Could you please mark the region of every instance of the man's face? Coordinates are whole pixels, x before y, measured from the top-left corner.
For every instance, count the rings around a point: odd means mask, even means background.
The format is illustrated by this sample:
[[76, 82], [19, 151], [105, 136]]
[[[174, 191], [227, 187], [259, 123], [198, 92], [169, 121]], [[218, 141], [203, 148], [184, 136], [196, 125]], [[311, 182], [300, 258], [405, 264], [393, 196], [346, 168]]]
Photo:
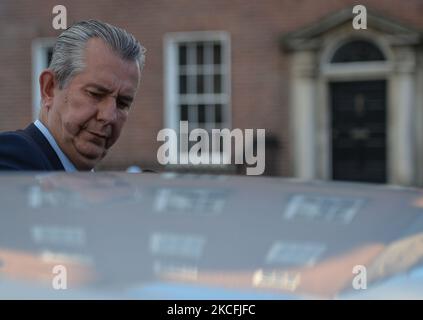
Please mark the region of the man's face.
[[90, 170], [106, 155], [107, 151], [117, 140], [128, 115], [129, 109], [137, 91], [140, 77], [138, 62], [123, 60], [106, 45], [101, 39], [93, 38], [88, 41], [85, 50], [85, 68], [71, 79], [64, 89], [59, 89], [57, 83], [54, 89], [54, 96], [52, 105], [48, 112], [47, 125], [62, 150], [79, 170]]

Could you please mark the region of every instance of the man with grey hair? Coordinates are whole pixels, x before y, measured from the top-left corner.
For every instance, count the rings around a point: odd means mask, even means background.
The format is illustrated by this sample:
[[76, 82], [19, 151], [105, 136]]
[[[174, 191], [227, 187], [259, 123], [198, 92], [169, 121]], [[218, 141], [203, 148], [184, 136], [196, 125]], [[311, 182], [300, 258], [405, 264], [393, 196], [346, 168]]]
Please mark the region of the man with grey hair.
[[145, 50], [133, 36], [123, 29], [95, 20], [90, 20], [77, 23], [59, 35], [56, 41], [50, 66], [39, 75], [41, 99], [41, 109], [39, 118], [25, 129], [12, 132], [0, 133], [0, 170], [64, 170], [68, 172], [83, 170], [92, 170], [104, 157], [111, 146], [116, 142], [127, 119], [130, 107], [136, 95], [145, 58]]

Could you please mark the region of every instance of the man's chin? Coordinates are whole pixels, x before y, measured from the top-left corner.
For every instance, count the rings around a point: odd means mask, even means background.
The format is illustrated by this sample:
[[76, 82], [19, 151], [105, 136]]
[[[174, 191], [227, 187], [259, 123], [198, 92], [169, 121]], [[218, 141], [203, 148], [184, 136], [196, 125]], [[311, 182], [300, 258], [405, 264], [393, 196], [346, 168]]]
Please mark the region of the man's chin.
[[79, 159], [75, 162], [78, 162], [75, 164], [78, 170], [88, 171], [93, 169], [105, 156], [107, 152], [108, 151], [104, 151], [102, 154], [96, 153], [79, 152]]

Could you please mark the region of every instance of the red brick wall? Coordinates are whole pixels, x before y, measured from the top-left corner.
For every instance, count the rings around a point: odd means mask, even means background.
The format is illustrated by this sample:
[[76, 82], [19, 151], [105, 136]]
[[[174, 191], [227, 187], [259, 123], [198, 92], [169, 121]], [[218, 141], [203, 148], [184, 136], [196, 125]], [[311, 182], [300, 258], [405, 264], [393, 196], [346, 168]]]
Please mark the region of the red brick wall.
[[[277, 169], [272, 173], [287, 176], [292, 175], [289, 123], [289, 57], [280, 51], [279, 42], [281, 35], [316, 21], [323, 16], [358, 2], [351, 0], [192, 0], [96, 1], [21, 1], [3, 0], [0, 4], [0, 93], [1, 101], [0, 131], [25, 127], [32, 120], [31, 43], [34, 38], [55, 36], [60, 33], [51, 27], [52, 16], [51, 11], [55, 4], [65, 5], [68, 11], [68, 24], [84, 19], [95, 18], [123, 27], [134, 34], [148, 50], [146, 63], [139, 93], [124, 132], [103, 163], [102, 167], [121, 169], [133, 164], [145, 167], [157, 167], [156, 154], [159, 145], [156, 141], [157, 132], [163, 127], [163, 84], [163, 38], [165, 33], [178, 31], [221, 30], [228, 32], [231, 38], [231, 52], [232, 127], [247, 128], [263, 128], [278, 138], [281, 157], [275, 158]], [[363, 0], [359, 2], [383, 14], [420, 29], [423, 29], [423, 0]]]

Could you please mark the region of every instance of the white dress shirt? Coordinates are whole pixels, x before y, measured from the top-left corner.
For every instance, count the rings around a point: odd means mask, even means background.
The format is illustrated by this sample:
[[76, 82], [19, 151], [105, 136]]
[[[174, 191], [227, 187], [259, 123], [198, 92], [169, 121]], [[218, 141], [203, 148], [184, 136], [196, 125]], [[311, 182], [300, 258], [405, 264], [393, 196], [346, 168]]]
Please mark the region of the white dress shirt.
[[51, 146], [52, 147], [59, 158], [66, 172], [74, 172], [78, 171], [74, 165], [69, 159], [63, 152], [60, 148], [52, 135], [48, 129], [44, 125], [41, 121], [37, 120], [33, 124], [38, 128], [48, 141]]

